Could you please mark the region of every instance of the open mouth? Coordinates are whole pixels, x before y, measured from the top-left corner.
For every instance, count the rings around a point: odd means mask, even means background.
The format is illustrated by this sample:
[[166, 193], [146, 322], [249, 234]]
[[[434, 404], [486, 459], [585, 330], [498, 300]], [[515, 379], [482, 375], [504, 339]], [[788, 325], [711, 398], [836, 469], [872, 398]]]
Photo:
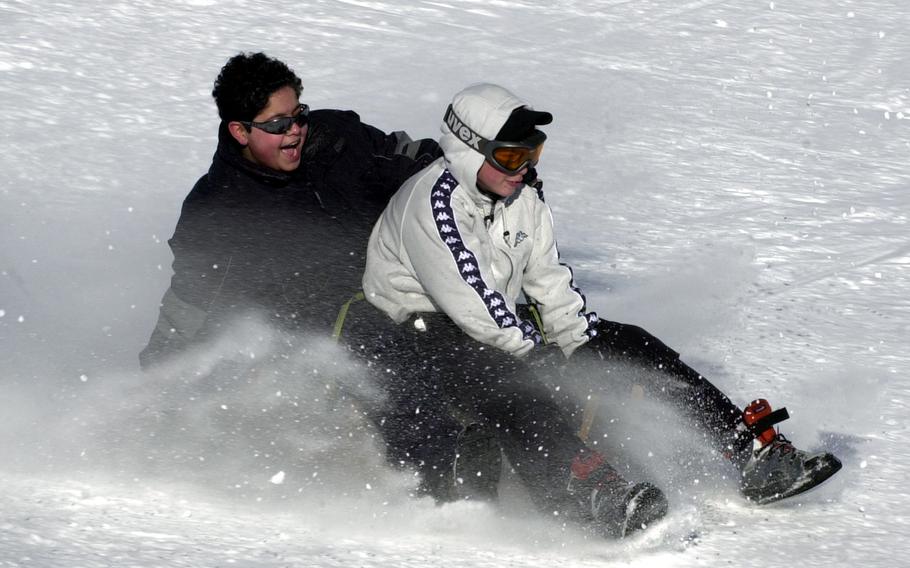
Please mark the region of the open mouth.
[[302, 139], [298, 139], [294, 141], [294, 142], [280, 146], [281, 150], [286, 150], [297, 149], [300, 145]]
[[280, 146], [280, 151], [290, 160], [296, 160], [300, 158], [300, 153], [302, 145], [302, 138], [298, 138], [297, 140], [291, 143]]

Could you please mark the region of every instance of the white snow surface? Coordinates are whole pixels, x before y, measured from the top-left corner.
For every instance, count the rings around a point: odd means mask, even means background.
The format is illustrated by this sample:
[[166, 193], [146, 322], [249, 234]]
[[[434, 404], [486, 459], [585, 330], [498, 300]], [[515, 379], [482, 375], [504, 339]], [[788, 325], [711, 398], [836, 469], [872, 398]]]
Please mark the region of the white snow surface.
[[[910, 354], [910, 10], [904, 0], [604, 0], [220, 1], [0, 0], [0, 409], [0, 567], [119, 567], [713, 566], [743, 564], [892, 567], [910, 556], [908, 413]], [[617, 417], [628, 424], [621, 442], [669, 492], [672, 513], [656, 527], [623, 542], [601, 542], [529, 509], [512, 479], [499, 508], [467, 502], [442, 507], [408, 496], [414, 477], [385, 467], [378, 444], [350, 408], [327, 409], [327, 372], [346, 363], [316, 338], [284, 338], [256, 326], [240, 328], [214, 353], [200, 355], [193, 379], [140, 375], [136, 358], [152, 328], [171, 273], [168, 243], [184, 196], [210, 163], [218, 123], [210, 89], [221, 64], [238, 51], [262, 50], [288, 62], [303, 79], [310, 106], [353, 109], [379, 128], [435, 137], [448, 98], [470, 82], [499, 81], [555, 116], [540, 169], [556, 218], [561, 250], [593, 308], [606, 318], [640, 324], [671, 344], [741, 405], [760, 395], [792, 412], [781, 429], [802, 448], [829, 448], [844, 460], [844, 471], [814, 492], [763, 508], [742, 502], [723, 467], [701, 458], [692, 436], [650, 420], [646, 407]], [[258, 372], [256, 381], [209, 386], [202, 377], [220, 353]], [[276, 358], [274, 345], [291, 341], [299, 357]]]

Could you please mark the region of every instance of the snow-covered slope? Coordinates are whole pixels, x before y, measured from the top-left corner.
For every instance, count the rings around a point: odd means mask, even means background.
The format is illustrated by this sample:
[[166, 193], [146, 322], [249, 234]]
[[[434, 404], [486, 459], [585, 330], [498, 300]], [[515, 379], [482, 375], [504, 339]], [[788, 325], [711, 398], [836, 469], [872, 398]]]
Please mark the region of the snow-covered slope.
[[[907, 428], [910, 313], [910, 10], [902, 0], [661, 1], [319, 1], [296, 3], [202, 0], [38, 2], [0, 0], [0, 356], [0, 566], [713, 566], [759, 559], [779, 564], [895, 566], [908, 554]], [[271, 336], [263, 329], [240, 330], [224, 349], [259, 362], [262, 380], [221, 391], [137, 373], [136, 355], [148, 337], [170, 275], [167, 243], [185, 193], [209, 165], [218, 120], [209, 92], [223, 61], [240, 50], [263, 50], [290, 63], [305, 81], [304, 100], [315, 107], [351, 108], [380, 128], [433, 137], [450, 95], [475, 80], [499, 81], [555, 115], [541, 169], [557, 221], [562, 252], [600, 315], [643, 325], [676, 348], [740, 404], [761, 395], [789, 408], [793, 418], [781, 426], [801, 447], [830, 447], [845, 460], [844, 472], [813, 494], [761, 509], [741, 502], [716, 464], [663, 475], [672, 488], [669, 521], [626, 543], [594, 542], [524, 509], [519, 488], [509, 487], [501, 509], [464, 503], [440, 508], [407, 496], [414, 479], [385, 469], [373, 438], [346, 413], [325, 413], [320, 396], [323, 347], [303, 338], [300, 362], [269, 362]], [[668, 467], [688, 451], [684, 433], [642, 431], [631, 419], [629, 446]]]

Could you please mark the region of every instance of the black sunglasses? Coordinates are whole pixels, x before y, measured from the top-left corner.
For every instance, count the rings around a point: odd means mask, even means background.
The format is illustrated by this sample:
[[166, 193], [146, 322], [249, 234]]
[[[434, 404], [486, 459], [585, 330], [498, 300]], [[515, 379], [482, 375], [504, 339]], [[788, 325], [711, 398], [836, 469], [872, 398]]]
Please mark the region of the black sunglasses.
[[276, 135], [285, 133], [290, 130], [293, 124], [296, 124], [302, 128], [308, 123], [309, 108], [307, 104], [300, 104], [297, 109], [297, 114], [291, 116], [275, 118], [265, 122], [237, 121], [249, 129], [253, 127], [257, 128], [267, 133]]

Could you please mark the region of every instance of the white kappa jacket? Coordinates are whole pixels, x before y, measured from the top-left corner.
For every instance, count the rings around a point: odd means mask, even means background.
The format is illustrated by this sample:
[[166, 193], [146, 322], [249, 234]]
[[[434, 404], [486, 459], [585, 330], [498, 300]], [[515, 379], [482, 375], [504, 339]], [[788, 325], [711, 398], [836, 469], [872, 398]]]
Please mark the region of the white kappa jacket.
[[[574, 287], [571, 268], [559, 263], [550, 209], [535, 189], [525, 185], [509, 198], [494, 201], [476, 188], [476, 177], [485, 157], [456, 135], [460, 126], [443, 124], [440, 143], [445, 155], [411, 178], [397, 192], [374, 227], [369, 242], [363, 287], [367, 300], [400, 323], [416, 312], [444, 312], [470, 337], [521, 357], [542, 341], [533, 324], [516, 316], [516, 304], [522, 292], [538, 305], [547, 339], [559, 345], [567, 356], [592, 337], [596, 314], [585, 312], [585, 297]], [[457, 94], [453, 100], [454, 113], [482, 137], [493, 139], [514, 109], [527, 104], [499, 86], [480, 83]]]

